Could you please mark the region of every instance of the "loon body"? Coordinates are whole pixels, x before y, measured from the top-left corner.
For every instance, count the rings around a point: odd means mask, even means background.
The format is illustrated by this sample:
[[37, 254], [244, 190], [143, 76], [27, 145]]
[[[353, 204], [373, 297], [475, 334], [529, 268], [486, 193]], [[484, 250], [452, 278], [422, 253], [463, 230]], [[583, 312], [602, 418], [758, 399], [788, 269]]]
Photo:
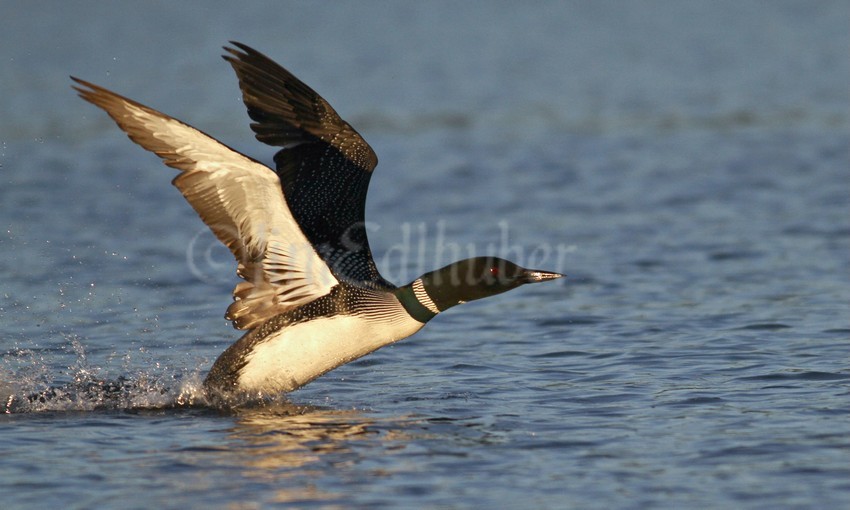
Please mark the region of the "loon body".
[[211, 398], [229, 399], [236, 395], [259, 397], [292, 391], [334, 368], [415, 333], [439, 313], [458, 304], [497, 294], [524, 284], [559, 278], [562, 274], [526, 269], [496, 257], [478, 257], [457, 262], [397, 287], [380, 276], [372, 257], [365, 231], [364, 214], [367, 187], [378, 158], [363, 138], [318, 94], [279, 65], [246, 45], [233, 42], [223, 57], [235, 70], [257, 140], [283, 149], [275, 154], [275, 170], [239, 153], [185, 123], [91, 83], [72, 77], [79, 96], [104, 110], [133, 141], [162, 158], [165, 164], [181, 172], [172, 181], [207, 225], [236, 258], [238, 275], [244, 280], [233, 289], [234, 300], [224, 316], [246, 333], [217, 359], [203, 384]]

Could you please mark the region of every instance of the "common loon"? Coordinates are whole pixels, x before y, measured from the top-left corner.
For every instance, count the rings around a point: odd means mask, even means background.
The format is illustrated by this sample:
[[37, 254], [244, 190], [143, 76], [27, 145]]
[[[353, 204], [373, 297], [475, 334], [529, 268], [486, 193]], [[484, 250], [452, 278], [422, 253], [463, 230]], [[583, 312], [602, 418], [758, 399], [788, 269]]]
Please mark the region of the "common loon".
[[237, 285], [225, 317], [246, 333], [217, 358], [203, 384], [210, 399], [230, 401], [235, 398], [262, 398], [295, 390], [332, 369], [414, 334], [436, 315], [456, 305], [501, 293], [522, 285], [563, 277], [559, 273], [525, 269], [503, 258], [479, 257], [463, 260], [424, 275], [398, 288], [380, 275], [373, 260], [365, 230], [364, 213], [368, 184], [378, 159], [370, 146], [320, 95], [272, 60], [244, 44], [233, 42], [222, 57], [234, 68], [257, 140], [282, 149], [274, 155], [275, 170], [236, 151], [187, 124], [87, 81], [73, 77], [75, 90], [85, 100], [103, 109], [134, 142], [161, 157], [166, 165], [181, 171], [172, 182], [222, 243], [226, 245], [237, 259], [237, 274], [244, 280]]

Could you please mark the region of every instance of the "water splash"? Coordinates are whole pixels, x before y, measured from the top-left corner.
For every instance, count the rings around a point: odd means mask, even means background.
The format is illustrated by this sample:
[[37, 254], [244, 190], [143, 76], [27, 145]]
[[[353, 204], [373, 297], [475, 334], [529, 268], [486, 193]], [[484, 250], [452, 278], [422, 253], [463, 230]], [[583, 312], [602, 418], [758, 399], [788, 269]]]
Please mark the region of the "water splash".
[[0, 412], [15, 413], [145, 409], [158, 409], [182, 407], [208, 406], [199, 369], [187, 371], [174, 370], [157, 373], [153, 370], [140, 370], [130, 375], [122, 375], [115, 378], [103, 377], [104, 368], [90, 364], [83, 343], [76, 338], [70, 338], [63, 350], [74, 355], [74, 363], [64, 371], [53, 371], [49, 362], [50, 357], [37, 350], [16, 348], [3, 354], [0, 369]]

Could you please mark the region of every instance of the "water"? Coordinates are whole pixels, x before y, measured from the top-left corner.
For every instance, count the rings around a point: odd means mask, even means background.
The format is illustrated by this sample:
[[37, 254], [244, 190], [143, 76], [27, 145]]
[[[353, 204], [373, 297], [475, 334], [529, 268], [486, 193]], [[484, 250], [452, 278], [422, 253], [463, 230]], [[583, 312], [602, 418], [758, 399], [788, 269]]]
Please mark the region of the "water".
[[[72, 9], [30, 3], [3, 7], [0, 124], [0, 379], [27, 393], [58, 386], [62, 396], [0, 418], [0, 491], [6, 508], [296, 507], [799, 508], [850, 506], [850, 313], [850, 119], [847, 3], [651, 2], [500, 4], [409, 3], [336, 5], [324, 11], [309, 3], [77, 5]], [[169, 182], [174, 173], [125, 139], [103, 114], [73, 96], [67, 74], [82, 76], [186, 120], [250, 155], [268, 161], [273, 153], [252, 140], [231, 71], [216, 55], [227, 39], [241, 40], [273, 56], [319, 90], [371, 143], [381, 159], [366, 206], [372, 246], [382, 273], [399, 283], [469, 252], [502, 254], [531, 266], [566, 272], [570, 278], [465, 305], [440, 316], [416, 336], [328, 374], [277, 403], [232, 411], [209, 410], [193, 399], [210, 363], [238, 334], [221, 318], [236, 280], [228, 253], [218, 246]], [[132, 380], [118, 399], [104, 399], [99, 381]]]

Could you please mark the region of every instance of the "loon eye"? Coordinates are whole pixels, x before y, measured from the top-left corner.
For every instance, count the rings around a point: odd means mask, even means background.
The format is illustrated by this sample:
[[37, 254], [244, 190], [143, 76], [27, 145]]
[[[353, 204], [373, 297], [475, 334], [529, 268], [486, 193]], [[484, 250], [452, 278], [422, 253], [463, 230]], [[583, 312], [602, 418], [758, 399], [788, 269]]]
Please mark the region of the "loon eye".
[[498, 278], [500, 273], [500, 271], [498, 267], [496, 266], [492, 266], [489, 270], [490, 273], [492, 277]]

